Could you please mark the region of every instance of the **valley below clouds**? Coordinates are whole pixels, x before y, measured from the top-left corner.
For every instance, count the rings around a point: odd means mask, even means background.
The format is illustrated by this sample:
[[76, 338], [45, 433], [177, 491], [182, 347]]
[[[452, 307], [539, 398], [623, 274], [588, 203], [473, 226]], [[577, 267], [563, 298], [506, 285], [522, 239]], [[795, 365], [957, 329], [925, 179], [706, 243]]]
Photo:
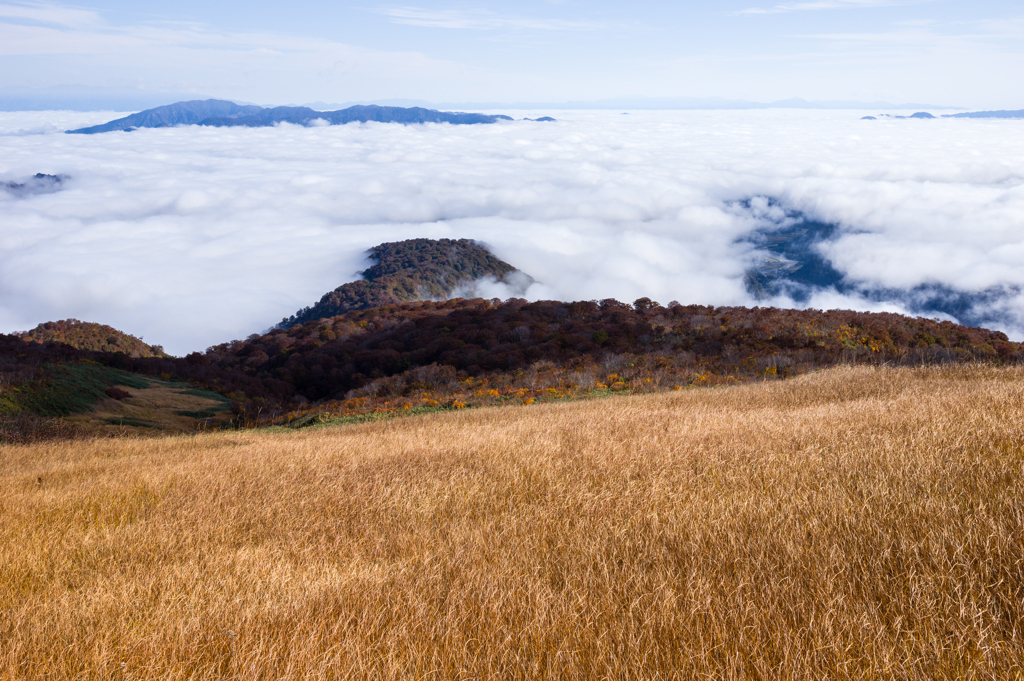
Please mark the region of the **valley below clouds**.
[[[181, 354], [264, 330], [364, 270], [366, 249], [382, 242], [420, 237], [474, 238], [536, 280], [523, 296], [532, 299], [652, 298], [660, 302], [886, 310], [983, 324], [1024, 340], [1024, 137], [1020, 121], [965, 119], [860, 121], [863, 112], [782, 110], [502, 112], [519, 118], [553, 114], [558, 123], [509, 122], [483, 126], [352, 124], [328, 127], [218, 128], [182, 127], [82, 136], [54, 132], [108, 121], [119, 113], [18, 112], [0, 113], [0, 331], [26, 330], [43, 321], [72, 318], [109, 324]], [[797, 225], [803, 220], [835, 226], [807, 249], [842, 277], [842, 283], [751, 289], [750, 271], [774, 257], [755, 236]], [[65, 178], [55, 190], [34, 193], [24, 188], [37, 173]], [[480, 282], [476, 292], [491, 298], [513, 295], [504, 285]]]

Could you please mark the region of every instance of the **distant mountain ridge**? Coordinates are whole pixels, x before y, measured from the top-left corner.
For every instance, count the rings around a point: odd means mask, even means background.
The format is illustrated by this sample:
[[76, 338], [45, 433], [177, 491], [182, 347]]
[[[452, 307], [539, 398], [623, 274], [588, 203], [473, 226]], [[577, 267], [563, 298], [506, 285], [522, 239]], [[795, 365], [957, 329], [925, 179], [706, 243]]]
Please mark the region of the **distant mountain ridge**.
[[263, 109], [258, 106], [242, 106], [229, 101], [211, 99], [180, 102], [147, 110], [103, 124], [75, 130], [68, 131], [69, 133], [88, 134], [146, 128], [172, 127], [178, 125], [202, 124], [206, 120], [212, 118], [229, 118], [257, 113]]
[[888, 114], [879, 114], [876, 116], [865, 116], [860, 120], [876, 120], [879, 118], [902, 119], [934, 119], [937, 117], [932, 114], [927, 112], [917, 112], [908, 116], [904, 116]]
[[[984, 111], [968, 112], [953, 114], [944, 114], [940, 116], [943, 118], [960, 118], [983, 119], [987, 118], [1000, 119], [1019, 119], [1024, 118], [1024, 110], [996, 110], [992, 111]], [[878, 114], [875, 116], [864, 116], [861, 120], [876, 120], [879, 118], [902, 119], [933, 119], [937, 117], [927, 112], [918, 112], [908, 116], [902, 116], [890, 114]]]
[[266, 127], [285, 122], [300, 125], [336, 125], [357, 122], [377, 122], [411, 124], [431, 123], [468, 124], [488, 124], [503, 120], [514, 120], [509, 116], [454, 112], [445, 112], [417, 107], [412, 108], [371, 106], [355, 106], [336, 111], [319, 111], [306, 107], [281, 107], [265, 108], [253, 105], [239, 105], [229, 101], [211, 99], [180, 102], [144, 111], [99, 125], [65, 131], [70, 134], [93, 134], [115, 131], [128, 131], [140, 128], [155, 128], [191, 125], [222, 127]]
[[516, 274], [523, 289], [534, 281], [513, 266], [497, 258], [474, 240], [430, 239], [422, 238], [381, 244], [371, 249], [368, 256], [376, 263], [361, 273], [363, 279], [345, 284], [324, 295], [318, 303], [282, 320], [280, 327], [287, 328], [311, 321], [333, 317], [353, 311], [417, 301], [447, 299], [460, 287], [468, 286], [485, 277], [492, 277], [495, 281], [508, 282]]
[[993, 111], [987, 111], [969, 112], [954, 114], [948, 114], [941, 116], [944, 118], [1002, 118], [1007, 119], [1024, 118], [1024, 110], [995, 110]]

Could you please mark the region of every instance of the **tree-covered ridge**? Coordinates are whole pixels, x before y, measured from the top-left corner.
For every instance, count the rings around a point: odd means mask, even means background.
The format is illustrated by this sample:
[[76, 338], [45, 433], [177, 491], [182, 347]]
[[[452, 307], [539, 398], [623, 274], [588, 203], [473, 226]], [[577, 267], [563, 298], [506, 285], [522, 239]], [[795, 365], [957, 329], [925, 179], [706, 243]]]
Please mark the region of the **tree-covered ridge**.
[[316, 305], [300, 310], [289, 318], [282, 320], [281, 326], [285, 328], [315, 320], [338, 316], [352, 311], [416, 301], [447, 299], [459, 286], [466, 285], [485, 277], [491, 277], [504, 283], [510, 275], [518, 271], [515, 267], [497, 258], [476, 242], [466, 239], [443, 239], [435, 240], [422, 238], [381, 244], [369, 250], [369, 258], [376, 263], [361, 273], [363, 279], [343, 285], [324, 295]]
[[62, 365], [86, 362], [166, 380], [186, 381], [230, 397], [237, 425], [306, 422], [311, 418], [368, 417], [401, 411], [577, 398], [622, 391], [643, 392], [784, 378], [839, 364], [914, 365], [964, 361], [1022, 363], [1024, 344], [1009, 341], [1001, 332], [888, 313], [669, 305], [665, 308], [645, 298], [628, 305], [614, 300], [569, 302], [455, 298], [444, 301], [409, 302], [356, 311], [226, 343], [184, 357], [131, 357], [125, 353], [80, 350], [59, 342], [29, 342], [13, 336], [0, 336], [0, 396], [25, 413], [46, 415], [23, 398], [34, 394], [54, 397], [68, 393]]
[[160, 357], [164, 354], [161, 346], [150, 346], [140, 339], [103, 324], [84, 322], [73, 319], [51, 322], [46, 322], [29, 331], [16, 335], [24, 340], [39, 343], [55, 342], [65, 344], [78, 349], [98, 352], [123, 353], [131, 357]]
[[[496, 397], [544, 388], [567, 394], [596, 389], [651, 390], [791, 376], [842, 363], [917, 364], [956, 361], [1021, 362], [1024, 358], [1024, 345], [1011, 342], [1001, 332], [888, 313], [757, 308], [660, 305], [641, 298], [631, 306], [612, 300], [568, 303], [456, 299], [408, 303], [352, 312], [224, 344], [185, 357], [190, 378], [234, 394], [245, 412], [272, 415], [292, 404], [331, 401], [372, 409], [415, 407], [419, 401], [463, 403], [473, 395]], [[423, 372], [445, 376], [443, 381], [424, 380]], [[461, 394], [472, 384], [471, 396]], [[344, 414], [348, 407], [332, 410]]]

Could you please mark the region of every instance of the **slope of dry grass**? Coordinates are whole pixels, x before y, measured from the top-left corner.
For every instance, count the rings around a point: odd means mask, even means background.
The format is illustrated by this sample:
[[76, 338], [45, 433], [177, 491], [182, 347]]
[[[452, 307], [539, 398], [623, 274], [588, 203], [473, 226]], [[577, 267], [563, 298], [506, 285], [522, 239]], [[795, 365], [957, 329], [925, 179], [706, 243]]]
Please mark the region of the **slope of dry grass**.
[[80, 432], [91, 435], [121, 435], [138, 436], [155, 435], [163, 433], [185, 433], [216, 428], [222, 422], [231, 418], [230, 402], [223, 398], [216, 400], [202, 394], [215, 395], [206, 391], [194, 389], [185, 384], [149, 379], [148, 387], [114, 386], [127, 393], [128, 397], [119, 400], [107, 398], [99, 400], [91, 410], [66, 416], [64, 420], [78, 428]]
[[560, 678], [565, 679], [1022, 678], [1024, 636], [1024, 369], [951, 367], [919, 370], [840, 368], [783, 382], [522, 408], [485, 409], [286, 434], [252, 432], [0, 447], [0, 677], [70, 679]]

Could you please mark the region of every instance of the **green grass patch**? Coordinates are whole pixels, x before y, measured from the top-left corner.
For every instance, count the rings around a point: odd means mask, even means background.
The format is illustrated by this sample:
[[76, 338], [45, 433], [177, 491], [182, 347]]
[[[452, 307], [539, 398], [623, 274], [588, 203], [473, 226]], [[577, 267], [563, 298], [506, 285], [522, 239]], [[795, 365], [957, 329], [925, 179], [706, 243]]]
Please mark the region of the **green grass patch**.
[[[336, 427], [388, 420], [394, 418], [457, 411], [455, 407], [448, 405], [423, 406], [374, 412], [353, 416], [337, 416], [325, 418], [322, 414], [315, 414], [296, 419], [281, 425], [260, 427], [261, 431], [274, 432], [286, 432], [298, 429], [313, 428]], [[521, 407], [559, 402], [565, 402], [612, 398], [610, 397], [642, 394], [632, 390], [613, 390], [609, 388], [590, 388], [574, 394], [565, 394], [557, 396], [543, 395], [533, 396], [533, 402], [526, 404], [521, 396], [508, 395], [497, 398], [490, 404], [466, 404], [461, 410], [476, 409], [490, 407]], [[693, 386], [684, 386], [685, 389], [693, 389]], [[670, 389], [663, 389], [658, 392], [668, 392]]]
[[210, 390], [201, 388], [190, 388], [181, 392], [183, 394], [200, 397], [225, 404], [230, 408], [231, 402], [230, 398]]
[[17, 389], [8, 389], [11, 391], [1, 394], [0, 395], [0, 415], [11, 415], [16, 414], [22, 411], [20, 407], [17, 403], [15, 397]]
[[116, 426], [124, 426], [148, 428], [160, 430], [163, 430], [163, 427], [157, 424], [141, 419], [133, 417], [113, 417], [103, 419], [104, 422]]
[[398, 417], [418, 415], [446, 411], [454, 411], [452, 407], [418, 407], [405, 410], [397, 410], [374, 412], [352, 416], [335, 416], [326, 418], [321, 414], [316, 414], [291, 421], [286, 424], [272, 427], [292, 430], [310, 428], [335, 427], [388, 420]]
[[181, 416], [198, 419], [205, 419], [215, 417], [220, 411], [209, 409], [201, 409], [199, 410], [178, 410], [174, 412], [176, 415]]
[[152, 381], [146, 377], [105, 366], [99, 365], [89, 365], [98, 369], [107, 380], [111, 381], [111, 385], [123, 385], [131, 388], [140, 389], [152, 388]]
[[44, 416], [61, 416], [88, 411], [96, 402], [105, 397], [105, 390], [114, 385], [122, 385], [133, 388], [142, 389], [151, 387], [150, 381], [137, 375], [90, 362], [73, 364], [52, 365], [45, 368], [42, 378], [8, 393], [9, 400], [21, 410]]
[[[338, 416], [323, 420], [317, 415], [288, 426], [301, 428], [306, 427], [333, 427], [389, 420], [393, 418], [456, 411], [455, 407], [445, 406], [438, 406], [432, 407], [423, 406], [404, 409], [376, 412], [354, 416]], [[466, 405], [463, 409], [474, 409], [479, 407], [475, 405]]]

